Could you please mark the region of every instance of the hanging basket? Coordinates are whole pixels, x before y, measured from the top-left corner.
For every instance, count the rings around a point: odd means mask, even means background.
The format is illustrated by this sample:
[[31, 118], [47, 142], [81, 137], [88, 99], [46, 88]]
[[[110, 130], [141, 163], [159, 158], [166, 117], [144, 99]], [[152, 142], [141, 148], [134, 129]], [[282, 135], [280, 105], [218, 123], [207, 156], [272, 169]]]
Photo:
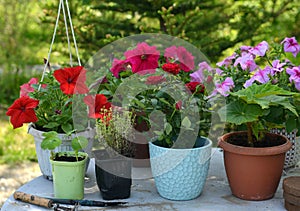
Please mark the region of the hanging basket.
[[300, 137], [298, 137], [296, 136], [297, 132], [297, 129], [295, 129], [291, 132], [289, 133], [285, 130], [287, 129], [281, 129], [275, 128], [270, 131], [272, 133], [283, 135], [287, 137], [292, 144], [292, 146], [290, 150], [286, 152], [286, 156], [285, 160], [284, 169], [294, 167], [300, 160]]

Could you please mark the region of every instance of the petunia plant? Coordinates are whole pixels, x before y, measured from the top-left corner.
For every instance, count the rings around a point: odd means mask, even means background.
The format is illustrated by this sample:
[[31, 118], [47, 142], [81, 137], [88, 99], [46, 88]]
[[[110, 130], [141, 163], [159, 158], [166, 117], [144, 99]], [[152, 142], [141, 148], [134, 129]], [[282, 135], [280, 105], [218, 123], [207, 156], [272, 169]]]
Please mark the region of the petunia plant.
[[20, 97], [8, 108], [7, 115], [11, 117], [10, 120], [14, 128], [22, 127], [24, 123], [33, 123], [34, 127], [43, 131], [54, 131], [60, 133], [69, 133], [70, 131], [74, 131], [72, 116], [73, 96], [77, 94], [82, 95], [88, 93], [88, 88], [85, 84], [86, 77], [85, 79], [86, 70], [80, 66], [64, 68], [61, 69], [48, 71], [42, 81], [40, 81], [36, 78], [32, 78], [28, 83], [21, 86]]
[[297, 56], [300, 50], [300, 46], [294, 36], [290, 38], [286, 38], [280, 43], [275, 43], [270, 44], [264, 41], [255, 46], [242, 46], [230, 56], [217, 63], [215, 78], [215, 88], [209, 97], [211, 99], [219, 95], [224, 96], [226, 100], [226, 104], [219, 112], [222, 120], [239, 126], [246, 125], [248, 132], [248, 144], [253, 145], [254, 139], [259, 140], [262, 132], [267, 131], [274, 127], [285, 127], [289, 131], [300, 128], [299, 113], [299, 100], [300, 82], [299, 59], [296, 65], [292, 61], [297, 62]]
[[[123, 57], [113, 58], [111, 67], [105, 78], [99, 87], [99, 93], [103, 94], [111, 100], [114, 105], [120, 106], [125, 105], [136, 114], [137, 123], [145, 121], [150, 129], [148, 132], [150, 138], [155, 136], [161, 146], [170, 147], [174, 144], [180, 133], [195, 133], [195, 136], [203, 135], [207, 135], [210, 127], [210, 113], [208, 110], [208, 104], [204, 97], [207, 95], [207, 84], [212, 83], [211, 78], [206, 75], [199, 75], [197, 67], [195, 67], [195, 57], [185, 47], [173, 45], [159, 50], [157, 46], [149, 44], [145, 42], [141, 42], [134, 47], [124, 52]], [[203, 69], [203, 66], [209, 66], [206, 62], [199, 63], [199, 69]]]

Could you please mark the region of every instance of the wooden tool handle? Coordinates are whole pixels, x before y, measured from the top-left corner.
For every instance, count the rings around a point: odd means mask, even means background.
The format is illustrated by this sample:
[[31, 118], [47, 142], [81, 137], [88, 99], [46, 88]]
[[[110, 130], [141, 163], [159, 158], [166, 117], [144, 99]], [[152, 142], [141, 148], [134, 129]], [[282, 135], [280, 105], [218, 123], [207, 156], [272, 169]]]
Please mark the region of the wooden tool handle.
[[17, 191], [13, 194], [14, 198], [14, 199], [18, 200], [32, 204], [48, 208], [51, 208], [53, 205], [53, 201], [49, 199], [44, 198], [29, 194], [22, 192]]

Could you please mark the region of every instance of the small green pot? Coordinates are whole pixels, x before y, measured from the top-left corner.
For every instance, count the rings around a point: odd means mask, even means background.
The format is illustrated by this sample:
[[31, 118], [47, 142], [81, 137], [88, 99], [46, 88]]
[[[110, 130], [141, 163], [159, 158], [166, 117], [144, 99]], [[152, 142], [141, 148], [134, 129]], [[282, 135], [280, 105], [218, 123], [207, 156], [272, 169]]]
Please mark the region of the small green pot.
[[[59, 161], [51, 160], [50, 161], [52, 165], [53, 183], [54, 190], [54, 194], [56, 198], [67, 199], [75, 199], [79, 200], [84, 198], [84, 185], [85, 167], [88, 156], [87, 153], [79, 152], [79, 156], [84, 158], [83, 160], [76, 162]], [[68, 156], [75, 156], [74, 152], [65, 152], [59, 154], [68, 154]]]

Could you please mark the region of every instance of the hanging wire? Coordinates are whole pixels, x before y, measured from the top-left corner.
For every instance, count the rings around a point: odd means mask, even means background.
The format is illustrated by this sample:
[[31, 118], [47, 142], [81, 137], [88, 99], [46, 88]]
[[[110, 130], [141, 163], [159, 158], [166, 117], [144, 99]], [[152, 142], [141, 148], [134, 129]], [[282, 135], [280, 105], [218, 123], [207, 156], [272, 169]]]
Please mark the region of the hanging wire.
[[68, 25], [66, 16], [64, 4], [62, 4], [62, 8], [64, 20], [66, 31], [66, 33], [68, 45], [70, 60], [70, 66], [73, 67], [72, 54], [71, 48], [69, 35], [68, 30]]
[[78, 51], [78, 49], [75, 36], [74, 30], [71, 17], [70, 11], [69, 7], [68, 0], [66, 0], [66, 5], [69, 19], [71, 31], [73, 39], [74, 45], [76, 51], [76, 55], [78, 59], [78, 65], [81, 66], [81, 63]]
[[[63, 0], [60, 0], [59, 6], [58, 9], [58, 13], [54, 29], [54, 34], [53, 32], [52, 40], [50, 46], [49, 52], [48, 53], [47, 60], [44, 67], [42, 75], [40, 82], [42, 82], [44, 79], [47, 67], [49, 63], [50, 57], [56, 34], [56, 33], [58, 26], [59, 18], [61, 10], [61, 7], [63, 3]], [[41, 83], [38, 88], [38, 92], [39, 91], [41, 87]]]

